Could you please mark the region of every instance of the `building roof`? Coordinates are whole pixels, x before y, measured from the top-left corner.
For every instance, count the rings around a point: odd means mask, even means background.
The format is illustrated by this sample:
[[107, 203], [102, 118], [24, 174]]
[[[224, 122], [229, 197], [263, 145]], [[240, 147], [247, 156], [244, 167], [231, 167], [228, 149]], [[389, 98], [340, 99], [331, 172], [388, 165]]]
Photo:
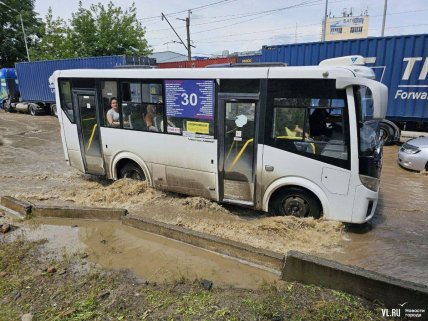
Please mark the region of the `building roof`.
[[155, 58], [157, 62], [158, 63], [169, 62], [173, 62], [184, 61], [188, 59], [187, 55], [184, 55], [176, 52], [170, 51], [165, 51], [161, 52], [155, 52], [148, 56], [151, 58]]

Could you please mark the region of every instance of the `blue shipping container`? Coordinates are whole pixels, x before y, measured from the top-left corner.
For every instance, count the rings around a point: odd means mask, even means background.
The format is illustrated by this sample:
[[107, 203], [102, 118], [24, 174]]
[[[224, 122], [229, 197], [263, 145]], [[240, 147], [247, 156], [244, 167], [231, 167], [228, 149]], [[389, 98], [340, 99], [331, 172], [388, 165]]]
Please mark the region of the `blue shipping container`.
[[29, 102], [55, 103], [55, 98], [54, 91], [49, 85], [49, 78], [55, 70], [80, 69], [110, 69], [124, 65], [155, 65], [155, 59], [150, 59], [146, 57], [133, 57], [121, 55], [119, 56], [109, 56], [82, 58], [65, 59], [44, 61], [26, 62], [21, 62], [16, 64], [16, 68], [18, 77], [22, 101]]
[[290, 66], [318, 65], [323, 59], [352, 55], [361, 55], [368, 59], [368, 65], [375, 70], [377, 80], [387, 85], [389, 89], [389, 104], [387, 114], [387, 119], [398, 121], [410, 121], [414, 120], [423, 121], [428, 121], [428, 84], [427, 80], [428, 66], [428, 34], [397, 36], [338, 41], [268, 46], [262, 48], [261, 62], [285, 62]]

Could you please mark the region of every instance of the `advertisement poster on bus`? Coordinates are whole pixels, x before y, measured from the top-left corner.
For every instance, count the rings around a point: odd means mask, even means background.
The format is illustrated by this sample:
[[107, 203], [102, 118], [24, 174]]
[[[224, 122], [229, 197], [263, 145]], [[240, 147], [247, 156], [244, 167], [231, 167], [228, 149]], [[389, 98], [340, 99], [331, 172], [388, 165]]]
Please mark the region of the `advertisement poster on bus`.
[[214, 120], [214, 98], [215, 88], [213, 80], [164, 80], [165, 92], [166, 112], [168, 117], [187, 118], [205, 120]]

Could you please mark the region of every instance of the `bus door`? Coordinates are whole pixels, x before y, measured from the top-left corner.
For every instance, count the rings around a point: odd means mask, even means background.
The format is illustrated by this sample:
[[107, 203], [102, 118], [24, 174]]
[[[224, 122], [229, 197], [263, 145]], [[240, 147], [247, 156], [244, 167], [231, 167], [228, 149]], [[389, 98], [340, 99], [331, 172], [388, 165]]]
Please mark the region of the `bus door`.
[[92, 90], [74, 90], [73, 93], [74, 108], [76, 112], [76, 120], [82, 157], [86, 173], [101, 175], [105, 175], [104, 161], [102, 152], [100, 135], [99, 124], [97, 121], [97, 111], [98, 109], [96, 95], [96, 91]]
[[255, 133], [256, 125], [256, 111], [258, 104], [258, 95], [249, 95], [241, 94], [234, 96], [228, 94], [224, 96], [219, 94], [219, 157], [219, 174], [220, 200], [222, 201], [244, 205], [254, 205], [255, 168], [256, 164], [256, 151], [257, 141]]

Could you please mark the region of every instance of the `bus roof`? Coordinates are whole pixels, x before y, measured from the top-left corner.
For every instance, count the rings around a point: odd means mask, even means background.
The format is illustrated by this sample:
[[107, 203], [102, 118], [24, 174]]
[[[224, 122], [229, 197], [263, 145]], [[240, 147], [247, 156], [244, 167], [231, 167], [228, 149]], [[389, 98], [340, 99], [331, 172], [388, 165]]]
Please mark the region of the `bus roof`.
[[356, 77], [355, 73], [347, 66], [324, 67], [316, 66], [301, 66], [297, 67], [272, 67], [224, 68], [189, 68], [153, 69], [78, 69], [54, 71], [53, 76], [59, 78], [106, 78], [139, 79], [143, 78], [150, 79], [165, 79], [169, 78], [176, 79], [255, 79], [278, 78], [317, 78], [334, 79], [340, 77]]

